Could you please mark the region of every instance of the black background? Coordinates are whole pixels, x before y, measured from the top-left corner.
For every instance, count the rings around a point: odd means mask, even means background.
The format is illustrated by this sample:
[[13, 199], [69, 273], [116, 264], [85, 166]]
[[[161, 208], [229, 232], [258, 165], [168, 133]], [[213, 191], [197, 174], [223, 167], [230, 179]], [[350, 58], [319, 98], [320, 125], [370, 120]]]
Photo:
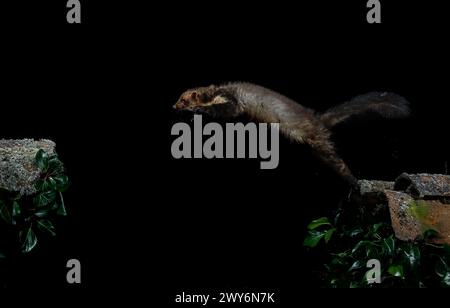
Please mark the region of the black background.
[[[374, 90], [397, 92], [411, 101], [413, 115], [409, 120], [389, 121], [366, 119], [344, 124], [336, 129], [334, 139], [341, 154], [358, 178], [392, 180], [402, 172], [444, 173], [449, 156], [447, 145], [448, 20], [441, 2], [382, 2], [382, 25], [366, 24], [366, 1], [306, 3], [301, 4], [284, 1], [269, 3], [231, 1], [149, 4], [134, 2], [82, 1], [82, 25], [66, 24], [66, 1], [40, 2], [2, 8], [3, 34], [1, 138], [50, 138], [56, 142], [59, 155], [66, 165], [72, 184], [66, 196], [69, 216], [58, 223], [58, 236], [54, 239], [43, 239], [32, 255], [11, 262], [8, 289], [54, 288], [71, 292], [106, 291], [109, 297], [122, 296], [110, 290], [128, 291], [169, 304], [179, 292], [276, 291], [283, 304], [307, 295], [301, 288], [318, 286], [311, 268], [316, 264], [301, 247], [306, 224], [313, 218], [331, 213], [348, 190], [344, 183], [310, 154], [307, 148], [281, 140], [279, 168], [261, 171], [257, 160], [174, 160], [170, 153], [170, 128], [175, 122], [189, 120], [173, 113], [170, 107], [184, 90], [192, 87], [231, 81], [249, 81], [274, 89], [319, 112], [357, 95]], [[69, 258], [79, 258], [82, 264], [82, 285], [74, 286], [65, 283], [65, 264]]]

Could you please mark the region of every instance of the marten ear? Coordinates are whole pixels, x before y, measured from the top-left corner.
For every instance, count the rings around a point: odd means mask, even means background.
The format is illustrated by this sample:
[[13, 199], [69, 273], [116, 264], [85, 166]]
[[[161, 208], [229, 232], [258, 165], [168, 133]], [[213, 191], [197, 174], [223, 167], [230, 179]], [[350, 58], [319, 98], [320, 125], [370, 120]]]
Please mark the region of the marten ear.
[[197, 100], [198, 95], [197, 92], [196, 93], [195, 91], [191, 93], [190, 98], [193, 100]]

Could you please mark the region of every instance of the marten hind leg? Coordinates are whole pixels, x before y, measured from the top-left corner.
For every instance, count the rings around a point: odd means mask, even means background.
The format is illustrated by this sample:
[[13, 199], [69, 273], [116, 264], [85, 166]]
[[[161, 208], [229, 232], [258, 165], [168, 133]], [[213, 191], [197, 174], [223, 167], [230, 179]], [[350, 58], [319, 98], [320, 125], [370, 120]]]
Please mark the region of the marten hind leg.
[[330, 140], [329, 133], [324, 129], [323, 133], [318, 135], [317, 131], [312, 136], [307, 136], [304, 140], [312, 149], [316, 156], [329, 166], [336, 172], [353, 187], [357, 187], [357, 179], [355, 178], [345, 162], [340, 158], [336, 152], [333, 144]]

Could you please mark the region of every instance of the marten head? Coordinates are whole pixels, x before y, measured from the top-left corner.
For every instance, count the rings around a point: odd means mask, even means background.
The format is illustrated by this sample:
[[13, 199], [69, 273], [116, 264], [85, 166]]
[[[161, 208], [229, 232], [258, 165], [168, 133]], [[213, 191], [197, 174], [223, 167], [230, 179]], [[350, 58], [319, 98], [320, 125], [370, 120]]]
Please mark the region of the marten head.
[[235, 97], [234, 93], [228, 89], [226, 90], [216, 86], [212, 85], [208, 87], [202, 87], [188, 90], [183, 93], [173, 108], [177, 110], [184, 110], [202, 114], [206, 114], [215, 117], [219, 117], [223, 118], [228, 117], [235, 117], [241, 114], [241, 109]]

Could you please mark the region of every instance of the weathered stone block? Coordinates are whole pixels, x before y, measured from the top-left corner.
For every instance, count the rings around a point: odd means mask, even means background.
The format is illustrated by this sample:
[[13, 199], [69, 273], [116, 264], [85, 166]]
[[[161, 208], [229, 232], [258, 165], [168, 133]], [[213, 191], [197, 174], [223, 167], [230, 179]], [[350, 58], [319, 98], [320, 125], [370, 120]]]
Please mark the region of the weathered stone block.
[[35, 162], [35, 156], [39, 149], [42, 149], [50, 155], [55, 154], [55, 142], [48, 140], [40, 140], [36, 141], [31, 139], [24, 139], [22, 140], [0, 140], [0, 189], [6, 190], [12, 192], [18, 192], [23, 195], [30, 195], [36, 192], [35, 185], [36, 180], [40, 177], [41, 171], [37, 166]]
[[404, 173], [398, 177], [395, 182], [395, 190], [400, 191], [404, 191], [409, 194], [415, 198], [435, 198], [450, 197], [450, 176], [446, 175], [436, 174], [410, 174]]
[[391, 221], [396, 237], [402, 240], [414, 240], [422, 236], [426, 230], [432, 229], [438, 232], [438, 237], [432, 240], [436, 243], [446, 243], [450, 244], [450, 176], [437, 174], [407, 174], [405, 173], [397, 178], [395, 182], [371, 181], [363, 180], [359, 181], [360, 186], [361, 202], [363, 204], [371, 209], [375, 206], [387, 206], [389, 210]]

